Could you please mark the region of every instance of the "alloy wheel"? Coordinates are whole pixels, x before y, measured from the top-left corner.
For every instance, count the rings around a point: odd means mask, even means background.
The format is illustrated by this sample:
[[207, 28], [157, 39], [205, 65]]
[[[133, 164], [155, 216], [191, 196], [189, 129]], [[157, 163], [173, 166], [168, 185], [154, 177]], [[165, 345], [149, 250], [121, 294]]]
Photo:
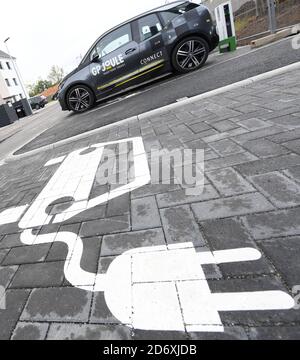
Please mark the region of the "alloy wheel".
[[88, 109], [91, 105], [92, 99], [90, 93], [85, 89], [80, 87], [76, 87], [69, 93], [68, 100], [71, 110], [78, 112], [82, 112]]
[[187, 70], [192, 70], [200, 66], [202, 63], [206, 55], [206, 50], [204, 46], [200, 41], [196, 40], [189, 40], [181, 45], [177, 51], [176, 55], [176, 59], [178, 64], [182, 69]]

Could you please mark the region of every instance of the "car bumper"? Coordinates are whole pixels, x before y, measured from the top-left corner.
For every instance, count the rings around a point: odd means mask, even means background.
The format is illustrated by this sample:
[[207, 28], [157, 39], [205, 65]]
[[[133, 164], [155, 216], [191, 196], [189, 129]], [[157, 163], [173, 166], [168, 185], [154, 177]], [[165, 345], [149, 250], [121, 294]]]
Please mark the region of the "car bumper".
[[62, 93], [59, 93], [58, 96], [58, 100], [63, 111], [65, 111], [69, 110], [65, 101], [64, 97]]
[[214, 26], [211, 37], [211, 50], [213, 50], [218, 46], [219, 42], [219, 35], [218, 35], [216, 30], [216, 26]]

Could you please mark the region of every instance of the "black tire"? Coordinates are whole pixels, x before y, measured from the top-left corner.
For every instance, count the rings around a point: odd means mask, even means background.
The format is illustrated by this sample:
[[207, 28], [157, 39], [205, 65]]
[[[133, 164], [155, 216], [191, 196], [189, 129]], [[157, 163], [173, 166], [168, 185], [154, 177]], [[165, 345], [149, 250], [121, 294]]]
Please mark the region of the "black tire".
[[209, 52], [209, 47], [207, 43], [203, 38], [196, 36], [191, 36], [180, 41], [175, 47], [172, 54], [172, 64], [175, 70], [180, 73], [187, 73], [196, 70], [200, 69], [205, 63], [207, 59]]
[[35, 110], [39, 110], [40, 109], [40, 105], [38, 104], [35, 105]]
[[82, 113], [88, 110], [93, 107], [95, 101], [95, 97], [91, 89], [88, 87], [84, 85], [76, 85], [69, 89], [66, 96], [66, 101], [69, 109], [74, 112], [77, 113]]

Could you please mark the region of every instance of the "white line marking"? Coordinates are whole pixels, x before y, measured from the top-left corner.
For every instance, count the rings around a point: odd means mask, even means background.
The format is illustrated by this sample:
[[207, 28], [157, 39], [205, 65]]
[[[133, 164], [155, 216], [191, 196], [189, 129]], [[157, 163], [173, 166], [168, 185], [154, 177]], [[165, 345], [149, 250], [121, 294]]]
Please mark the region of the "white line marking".
[[24, 205], [24, 206], [15, 207], [13, 208], [9, 208], [1, 212], [0, 213], [0, 225], [3, 225], [12, 223], [17, 222], [28, 207], [28, 205]]
[[[67, 156], [59, 168], [33, 203], [20, 222], [19, 227], [24, 229], [49, 224], [52, 219], [54, 223], [59, 223], [67, 220], [71, 218], [85, 210], [90, 209], [100, 204], [134, 190], [146, 184], [151, 180], [150, 175], [147, 158], [144, 147], [142, 138], [138, 137], [91, 145], [92, 146], [74, 151]], [[132, 142], [133, 146], [133, 157], [135, 173], [135, 178], [127, 184], [119, 187], [99, 196], [89, 200], [89, 196], [92, 188], [97, 170], [102, 157], [104, 147], [108, 145], [125, 143]], [[49, 206], [60, 199], [62, 203], [64, 198], [70, 201], [70, 206], [64, 211], [57, 215], [50, 215], [46, 211]], [[58, 159], [52, 159], [54, 163], [62, 158]]]
[[178, 102], [184, 101], [188, 99], [188, 97], [182, 97], [184, 98], [180, 98], [175, 101]]
[[222, 293], [212, 294], [213, 303], [214, 303], [219, 311], [237, 311], [260, 310], [291, 309], [294, 305], [294, 301], [292, 297], [282, 291], [258, 291], [254, 292], [230, 293]]
[[49, 160], [44, 166], [47, 167], [49, 166], [58, 164], [63, 162], [66, 156], [62, 156], [54, 159]]
[[248, 261], [252, 261], [257, 260], [261, 258], [261, 253], [257, 249], [251, 248], [245, 248], [241, 249], [234, 249], [218, 251], [215, 251], [211, 253], [207, 252], [201, 252], [197, 253], [198, 260], [202, 265], [207, 264], [218, 264], [236, 262]]

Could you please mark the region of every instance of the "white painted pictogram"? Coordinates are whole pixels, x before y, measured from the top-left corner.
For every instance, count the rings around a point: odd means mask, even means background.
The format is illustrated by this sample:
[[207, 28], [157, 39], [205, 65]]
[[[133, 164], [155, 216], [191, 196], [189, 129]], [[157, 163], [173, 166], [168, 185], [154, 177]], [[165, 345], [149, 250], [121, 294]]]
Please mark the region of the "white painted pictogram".
[[0, 285], [0, 311], [3, 310], [7, 309], [6, 308], [6, 302], [5, 289], [4, 287]]
[[[0, 214], [0, 225], [18, 221], [23, 213], [26, 212], [19, 222], [19, 226], [23, 231], [20, 236], [21, 242], [27, 245], [62, 242], [68, 246], [68, 253], [64, 267], [65, 278], [74, 286], [88, 291], [103, 292], [107, 305], [111, 312], [121, 323], [139, 329], [153, 330], [199, 332], [224, 331], [219, 312], [226, 311], [264, 310], [289, 309], [294, 307], [294, 299], [283, 291], [258, 291], [223, 293], [211, 293], [202, 265], [259, 260], [261, 253], [253, 248], [244, 248], [211, 252], [207, 251], [200, 252], [190, 243], [142, 248], [138, 248], [125, 252], [114, 260], [109, 267], [106, 274], [95, 274], [83, 270], [80, 265], [83, 252], [83, 243], [80, 237], [70, 232], [63, 232], [41, 235], [35, 235], [32, 230], [35, 227], [51, 223], [60, 223], [82, 212], [144, 185], [150, 181], [150, 176], [147, 159], [141, 137], [93, 145], [90, 147], [72, 152], [66, 157], [50, 160], [46, 166], [62, 163], [54, 175], [30, 207], [26, 206], [6, 210]], [[128, 141], [132, 141], [135, 177], [131, 182], [93, 199], [89, 198], [98, 167], [103, 153], [104, 146]], [[56, 215], [47, 214], [47, 208], [60, 198], [73, 198], [69, 208]]]
[[175, 245], [138, 248], [126, 252], [116, 258], [110, 265], [106, 274], [95, 274], [84, 271], [80, 266], [83, 249], [83, 243], [79, 236], [69, 232], [36, 236], [32, 235], [31, 231], [25, 231], [21, 236], [21, 241], [28, 245], [55, 242], [65, 242], [68, 246], [68, 253], [64, 269], [66, 279], [74, 286], [81, 289], [96, 292], [103, 291], [107, 305], [113, 315], [122, 323], [138, 329], [153, 330], [199, 332], [220, 332], [224, 331], [219, 312], [224, 311], [266, 310], [287, 309], [293, 308], [295, 304], [293, 298], [283, 291], [257, 291], [225, 293], [211, 293], [202, 265], [260, 260], [261, 254], [256, 248], [244, 248], [211, 252], [209, 251], [197, 252], [192, 243], [184, 243]]
[[[140, 187], [145, 185], [150, 182], [150, 174], [146, 155], [142, 139], [138, 137], [97, 144], [78, 150], [74, 151], [66, 157], [61, 157], [53, 159], [47, 162], [44, 166], [49, 166], [62, 163], [54, 175], [26, 212], [18, 224], [21, 229], [33, 228], [51, 223], [60, 223], [73, 217], [84, 211], [92, 208]], [[133, 159], [134, 165], [134, 179], [127, 184], [123, 185], [92, 199], [89, 198], [99, 164], [101, 160], [103, 152], [105, 146], [132, 142]], [[28, 207], [28, 205], [10, 208], [0, 213], [0, 225], [17, 222]], [[62, 198], [66, 198], [71, 199], [72, 205], [65, 210], [56, 215], [48, 214], [46, 210], [52, 204]]]

